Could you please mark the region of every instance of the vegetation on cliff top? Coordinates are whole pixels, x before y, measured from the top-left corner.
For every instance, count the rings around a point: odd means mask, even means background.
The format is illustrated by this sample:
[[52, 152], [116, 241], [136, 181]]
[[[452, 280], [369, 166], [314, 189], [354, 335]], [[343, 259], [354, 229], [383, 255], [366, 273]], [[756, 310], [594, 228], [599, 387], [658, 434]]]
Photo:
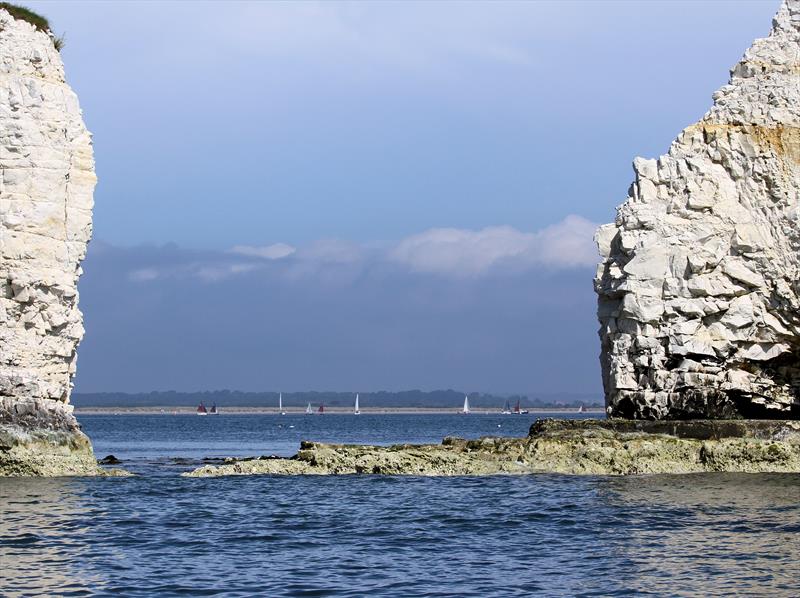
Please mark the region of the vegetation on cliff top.
[[[51, 36], [51, 28], [48, 20], [41, 15], [25, 7], [16, 5], [6, 2], [0, 2], [0, 9], [4, 9], [16, 19], [25, 21], [32, 25], [38, 30]], [[55, 48], [59, 51], [63, 48], [64, 42], [64, 35], [58, 37], [52, 36], [53, 41]]]

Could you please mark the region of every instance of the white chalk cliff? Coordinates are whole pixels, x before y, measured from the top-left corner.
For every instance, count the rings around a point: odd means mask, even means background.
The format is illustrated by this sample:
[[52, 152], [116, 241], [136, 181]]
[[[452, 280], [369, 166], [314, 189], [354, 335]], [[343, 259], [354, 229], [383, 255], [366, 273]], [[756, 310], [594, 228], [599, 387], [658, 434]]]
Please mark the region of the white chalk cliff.
[[654, 160], [634, 160], [635, 179], [626, 201], [619, 207], [615, 223], [602, 226], [595, 235], [602, 258], [595, 280], [602, 347], [601, 361], [608, 414], [615, 416], [648, 419], [752, 417], [800, 418], [800, 106], [800, 0], [785, 0], [777, 13], [769, 36], [755, 41], [731, 72], [730, 82], [715, 93], [713, 108], [697, 123], [685, 128], [666, 154]]
[[45, 441], [36, 435], [38, 429], [56, 431], [73, 444], [82, 444], [68, 401], [76, 366], [76, 348], [84, 333], [76, 286], [92, 228], [93, 191], [96, 183], [91, 136], [84, 124], [76, 95], [66, 83], [62, 61], [50, 35], [0, 9], [0, 460], [19, 441]]

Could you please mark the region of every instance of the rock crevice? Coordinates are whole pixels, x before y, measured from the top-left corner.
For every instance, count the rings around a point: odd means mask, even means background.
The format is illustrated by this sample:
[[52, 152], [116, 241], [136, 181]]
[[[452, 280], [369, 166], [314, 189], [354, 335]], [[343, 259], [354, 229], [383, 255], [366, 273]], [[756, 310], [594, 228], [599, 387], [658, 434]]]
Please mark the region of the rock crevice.
[[800, 0], [786, 0], [780, 7], [768, 37], [755, 41], [731, 72], [730, 82], [714, 94], [714, 105], [699, 122], [684, 129], [665, 155], [653, 160], [637, 158], [633, 164], [636, 177], [614, 223], [602, 226], [595, 235], [602, 258], [595, 280], [602, 350], [601, 361], [607, 409], [610, 416], [644, 419], [733, 418], [800, 418], [800, 155]]

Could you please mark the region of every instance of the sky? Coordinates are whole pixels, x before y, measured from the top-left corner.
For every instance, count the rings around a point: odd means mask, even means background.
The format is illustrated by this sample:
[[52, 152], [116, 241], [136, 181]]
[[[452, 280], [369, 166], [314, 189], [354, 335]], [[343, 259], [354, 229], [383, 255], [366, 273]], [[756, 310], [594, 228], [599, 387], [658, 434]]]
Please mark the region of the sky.
[[752, 39], [766, 35], [779, 2], [597, 2], [292, 3], [262, 2], [28, 2], [67, 37], [62, 57], [94, 138], [98, 179], [94, 232], [80, 287], [87, 334], [79, 349], [77, 392], [234, 389], [247, 390], [384, 390], [454, 388], [468, 391], [539, 394], [571, 393], [601, 394], [592, 274], [597, 259], [591, 237], [596, 224], [611, 220], [632, 179], [631, 159], [662, 155], [682, 128], [699, 119]]

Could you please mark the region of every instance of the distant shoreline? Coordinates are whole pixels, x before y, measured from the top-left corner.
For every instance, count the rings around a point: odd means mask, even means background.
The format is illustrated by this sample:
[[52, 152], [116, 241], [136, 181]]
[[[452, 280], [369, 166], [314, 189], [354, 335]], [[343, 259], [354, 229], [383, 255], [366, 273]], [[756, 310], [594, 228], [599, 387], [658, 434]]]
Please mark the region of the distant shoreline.
[[[74, 411], [76, 415], [191, 415], [196, 414], [196, 408], [186, 406], [174, 407], [86, 407], [75, 406]], [[457, 414], [461, 413], [461, 407], [446, 408], [378, 407], [372, 408], [366, 407], [361, 409], [361, 414], [367, 415], [376, 414]], [[231, 406], [219, 407], [221, 415], [229, 414], [240, 415], [253, 414], [270, 415], [279, 415], [279, 409], [271, 407], [244, 407]], [[529, 414], [541, 415], [567, 413], [578, 413], [577, 408], [568, 408], [528, 408]], [[349, 407], [325, 407], [325, 414], [338, 415], [353, 415], [353, 410]], [[473, 408], [470, 415], [502, 415], [499, 409]], [[305, 415], [305, 407], [290, 407], [284, 409], [286, 415]], [[604, 414], [604, 409], [600, 407], [589, 407], [585, 413]], [[314, 414], [317, 415], [315, 407]]]

